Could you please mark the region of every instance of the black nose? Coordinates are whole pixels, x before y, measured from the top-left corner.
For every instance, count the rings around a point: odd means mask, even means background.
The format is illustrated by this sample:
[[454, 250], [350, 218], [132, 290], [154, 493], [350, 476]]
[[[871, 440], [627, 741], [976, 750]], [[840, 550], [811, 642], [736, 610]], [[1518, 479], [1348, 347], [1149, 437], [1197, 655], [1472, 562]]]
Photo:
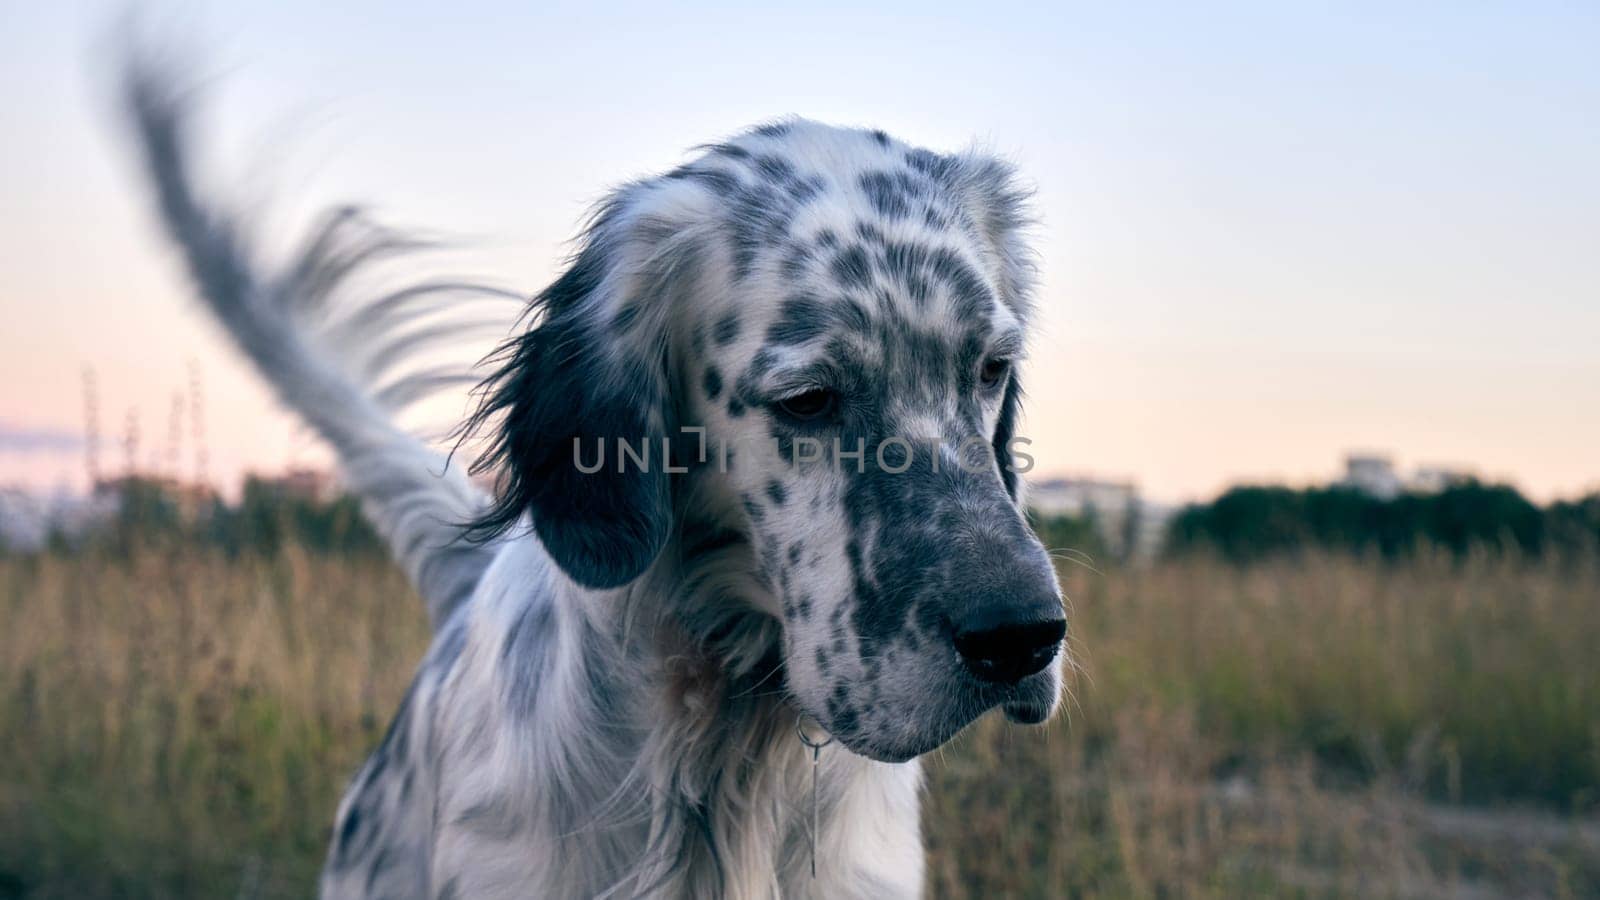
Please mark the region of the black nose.
[[953, 642], [969, 670], [979, 679], [991, 682], [1014, 683], [1045, 668], [1055, 658], [1068, 626], [1056, 602], [1047, 607], [1031, 605], [1025, 607], [991, 606], [974, 611], [957, 624]]

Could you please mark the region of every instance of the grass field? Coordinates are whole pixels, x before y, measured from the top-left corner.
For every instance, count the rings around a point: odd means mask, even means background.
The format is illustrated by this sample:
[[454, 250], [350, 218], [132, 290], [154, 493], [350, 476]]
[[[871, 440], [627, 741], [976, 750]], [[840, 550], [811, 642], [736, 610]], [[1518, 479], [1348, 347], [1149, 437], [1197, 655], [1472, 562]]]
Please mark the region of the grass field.
[[[1421, 558], [1402, 565], [1320, 556], [1237, 568], [1198, 558], [1103, 573], [1064, 563], [1079, 671], [1070, 707], [1046, 730], [1020, 730], [987, 720], [931, 759], [926, 819], [931, 893], [944, 896], [1598, 896], [1600, 883], [1600, 565]], [[428, 638], [419, 607], [397, 572], [375, 560], [340, 560], [293, 551], [255, 561], [147, 550], [128, 558], [47, 556], [0, 561], [0, 896], [307, 896], [313, 883], [335, 802], [347, 776], [379, 737]]]

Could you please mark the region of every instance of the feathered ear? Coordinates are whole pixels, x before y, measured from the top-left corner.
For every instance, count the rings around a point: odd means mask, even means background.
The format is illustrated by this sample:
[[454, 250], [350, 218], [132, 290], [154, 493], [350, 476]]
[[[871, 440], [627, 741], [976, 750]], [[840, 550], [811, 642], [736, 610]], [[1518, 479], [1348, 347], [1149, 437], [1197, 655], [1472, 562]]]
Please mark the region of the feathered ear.
[[1031, 191], [1021, 183], [1013, 167], [1002, 159], [974, 151], [954, 156], [949, 174], [954, 186], [959, 191], [988, 252], [990, 267], [1003, 301], [1024, 319], [1031, 310], [1031, 298], [1035, 269], [1034, 256], [1026, 241], [1028, 226], [1033, 222], [1030, 203]]
[[[569, 270], [533, 301], [533, 312], [543, 314], [537, 326], [507, 342], [493, 358], [497, 370], [480, 386], [481, 404], [462, 433], [494, 428], [491, 450], [476, 463], [473, 474], [492, 470], [501, 478], [498, 500], [469, 530], [469, 536], [482, 541], [514, 527], [525, 512], [552, 559], [575, 583], [598, 589], [617, 587], [638, 577], [657, 557], [672, 528], [672, 502], [663, 441], [675, 426], [667, 376], [670, 306], [692, 270], [672, 248], [674, 229], [662, 220], [638, 213], [637, 200], [626, 191], [601, 208]], [[620, 442], [645, 455], [643, 461], [621, 459]], [[593, 468], [600, 446], [605, 448], [604, 465]]]
[[[1029, 319], [1035, 264], [1026, 240], [1026, 230], [1031, 221], [1028, 190], [1020, 185], [1013, 168], [1001, 159], [975, 152], [959, 155], [950, 170], [951, 180], [960, 192], [987, 251], [989, 265], [1002, 300], [1022, 321]], [[992, 445], [1007, 492], [1019, 506], [1024, 504], [1022, 474], [1031, 469], [1032, 458], [1014, 449], [1022, 392], [1015, 370], [1007, 384]]]

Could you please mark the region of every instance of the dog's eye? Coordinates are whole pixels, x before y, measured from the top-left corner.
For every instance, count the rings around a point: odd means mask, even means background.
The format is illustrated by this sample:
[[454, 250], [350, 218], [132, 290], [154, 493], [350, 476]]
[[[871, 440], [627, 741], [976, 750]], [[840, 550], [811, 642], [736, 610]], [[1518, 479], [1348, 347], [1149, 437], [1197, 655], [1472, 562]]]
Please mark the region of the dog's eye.
[[837, 406], [837, 395], [832, 391], [825, 389], [814, 389], [780, 399], [774, 403], [774, 407], [783, 415], [796, 421], [813, 421], [831, 414]]
[[1002, 358], [991, 357], [984, 361], [980, 375], [983, 385], [988, 388], [994, 388], [1003, 383], [1010, 371], [1010, 360]]

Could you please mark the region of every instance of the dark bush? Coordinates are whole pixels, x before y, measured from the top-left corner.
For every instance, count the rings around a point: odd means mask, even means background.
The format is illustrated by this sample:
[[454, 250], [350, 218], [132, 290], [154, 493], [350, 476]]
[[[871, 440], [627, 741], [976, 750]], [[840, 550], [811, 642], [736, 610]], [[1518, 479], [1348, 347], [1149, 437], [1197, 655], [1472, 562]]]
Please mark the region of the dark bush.
[[1386, 501], [1343, 486], [1299, 490], [1278, 486], [1245, 486], [1231, 489], [1210, 503], [1187, 506], [1172, 520], [1167, 547], [1174, 554], [1203, 549], [1237, 562], [1314, 549], [1378, 555], [1391, 559], [1408, 555], [1420, 547], [1440, 547], [1460, 557], [1475, 549], [1526, 554], [1591, 552], [1600, 547], [1600, 494], [1540, 509], [1510, 486], [1472, 482], [1457, 485], [1435, 494], [1406, 494]]

